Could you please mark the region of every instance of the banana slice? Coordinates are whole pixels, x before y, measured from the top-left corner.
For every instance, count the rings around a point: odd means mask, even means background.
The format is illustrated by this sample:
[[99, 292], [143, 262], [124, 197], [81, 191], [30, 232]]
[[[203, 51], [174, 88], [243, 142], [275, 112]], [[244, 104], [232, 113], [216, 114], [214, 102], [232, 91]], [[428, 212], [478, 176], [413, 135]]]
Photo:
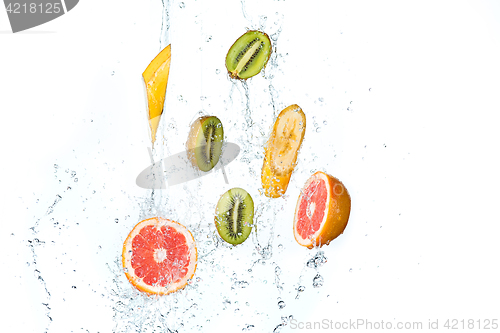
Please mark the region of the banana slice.
[[266, 196], [275, 198], [281, 196], [285, 193], [292, 173], [296, 164], [297, 155], [304, 137], [306, 126], [306, 121], [305, 114], [299, 106], [294, 104], [284, 109], [279, 115], [274, 125], [272, 132], [265, 148], [265, 155], [261, 178]]
[[171, 46], [168, 45], [154, 58], [142, 74], [146, 87], [148, 103], [148, 119], [150, 123], [152, 143], [154, 145], [156, 134], [159, 125], [161, 114], [162, 116], [169, 74], [171, 55]]

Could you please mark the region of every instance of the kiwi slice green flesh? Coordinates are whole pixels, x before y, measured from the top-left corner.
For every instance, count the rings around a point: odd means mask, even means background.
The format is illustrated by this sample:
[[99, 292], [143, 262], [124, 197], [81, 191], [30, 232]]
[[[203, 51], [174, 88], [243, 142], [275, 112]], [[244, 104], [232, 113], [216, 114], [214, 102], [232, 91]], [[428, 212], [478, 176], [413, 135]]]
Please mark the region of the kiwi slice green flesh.
[[239, 37], [229, 50], [226, 57], [226, 67], [231, 77], [237, 79], [246, 79], [259, 73], [265, 66], [270, 56], [272, 49], [270, 40], [267, 34], [255, 30], [251, 30]]
[[194, 160], [199, 169], [206, 172], [211, 170], [218, 162], [221, 155], [222, 146], [224, 135], [223, 127], [221, 122], [215, 115], [210, 117], [203, 117], [197, 120], [200, 122], [196, 127], [197, 129], [196, 133], [191, 134], [195, 136], [194, 151], [190, 152], [194, 156]]
[[216, 207], [215, 224], [220, 237], [227, 242], [234, 245], [240, 244], [246, 240], [250, 234], [253, 226], [254, 208], [253, 198], [243, 189], [239, 188], [233, 188], [222, 195]]

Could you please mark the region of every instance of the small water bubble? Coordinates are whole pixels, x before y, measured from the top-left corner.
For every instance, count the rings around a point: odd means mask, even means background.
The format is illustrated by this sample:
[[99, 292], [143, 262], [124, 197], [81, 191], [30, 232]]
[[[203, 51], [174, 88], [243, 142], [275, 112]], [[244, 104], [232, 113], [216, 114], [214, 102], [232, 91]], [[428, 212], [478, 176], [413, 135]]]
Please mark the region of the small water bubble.
[[74, 182], [78, 182], [78, 178], [76, 178], [75, 177]]
[[71, 175], [72, 178], [76, 176], [76, 172], [74, 170], [73, 172], [72, 170]]
[[181, 9], [185, 8], [185, 3], [184, 2], [180, 2], [179, 6]]
[[218, 74], [220, 74], [221, 70], [220, 72], [220, 69], [216, 69], [215, 73]]
[[314, 277], [313, 282], [313, 286], [314, 288], [318, 288], [322, 286], [323, 286], [324, 280], [322, 276], [318, 274]]
[[351, 269], [350, 267], [349, 272], [352, 272], [352, 268]]
[[111, 76], [114, 76], [115, 72], [116, 71], [112, 71], [111, 74]]
[[212, 36], [208, 36], [206, 42], [210, 42], [212, 40]]
[[281, 299], [278, 303], [278, 305], [279, 309], [283, 309], [286, 305], [284, 301], [282, 300]]
[[246, 327], [243, 328], [242, 331], [248, 331], [254, 328], [254, 325], [247, 324]]
[[297, 294], [295, 298], [298, 299], [300, 295], [300, 293], [304, 292], [305, 290], [305, 286], [300, 285], [296, 290], [297, 290]]
[[316, 130], [317, 134], [318, 133], [321, 131], [321, 127], [317, 127]]
[[322, 122], [324, 123], [322, 124], [327, 125], [327, 121], [326, 120]]
[[318, 99], [319, 102], [323, 102], [325, 100], [321, 97], [319, 98]]
[[120, 222], [119, 221], [118, 217], [117, 219], [116, 217], [114, 221], [116, 222], [114, 223], [116, 223]]

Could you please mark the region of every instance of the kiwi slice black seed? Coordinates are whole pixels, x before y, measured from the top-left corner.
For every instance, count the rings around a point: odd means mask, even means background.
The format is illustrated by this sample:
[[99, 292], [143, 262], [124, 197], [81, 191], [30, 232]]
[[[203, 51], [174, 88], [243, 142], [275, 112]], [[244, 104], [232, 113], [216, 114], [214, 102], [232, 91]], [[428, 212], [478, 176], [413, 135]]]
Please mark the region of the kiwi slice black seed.
[[254, 30], [251, 30], [239, 37], [229, 50], [226, 57], [226, 67], [231, 77], [235, 79], [246, 79], [259, 73], [265, 66], [269, 58], [272, 51], [271, 43], [268, 35], [262, 32]]
[[221, 121], [216, 116], [205, 116], [199, 118], [192, 124], [187, 143], [187, 148], [188, 156], [192, 163], [194, 165], [203, 171], [210, 171], [218, 162], [221, 155], [224, 133]]
[[250, 234], [253, 226], [254, 208], [253, 198], [243, 189], [239, 188], [233, 188], [222, 195], [216, 207], [215, 220], [215, 224], [220, 237], [227, 242], [234, 245], [240, 244], [246, 240]]

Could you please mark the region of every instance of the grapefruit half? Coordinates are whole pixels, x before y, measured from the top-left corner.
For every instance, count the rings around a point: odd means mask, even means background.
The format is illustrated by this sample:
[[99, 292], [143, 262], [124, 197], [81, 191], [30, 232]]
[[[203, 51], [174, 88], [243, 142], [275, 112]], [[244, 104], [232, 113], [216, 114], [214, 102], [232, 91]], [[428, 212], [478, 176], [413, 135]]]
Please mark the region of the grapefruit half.
[[123, 246], [122, 259], [125, 275], [132, 285], [141, 291], [151, 294], [165, 295], [184, 288], [195, 272], [197, 261], [197, 250], [194, 239], [189, 230], [182, 225], [174, 221], [159, 217], [154, 217], [140, 222], [135, 226], [126, 239]]
[[296, 207], [293, 226], [295, 239], [301, 245], [310, 248], [317, 246], [327, 245], [344, 231], [349, 219], [351, 203], [350, 195], [345, 187], [338, 179], [320, 171], [318, 171], [311, 176], [305, 184], [298, 199]]

